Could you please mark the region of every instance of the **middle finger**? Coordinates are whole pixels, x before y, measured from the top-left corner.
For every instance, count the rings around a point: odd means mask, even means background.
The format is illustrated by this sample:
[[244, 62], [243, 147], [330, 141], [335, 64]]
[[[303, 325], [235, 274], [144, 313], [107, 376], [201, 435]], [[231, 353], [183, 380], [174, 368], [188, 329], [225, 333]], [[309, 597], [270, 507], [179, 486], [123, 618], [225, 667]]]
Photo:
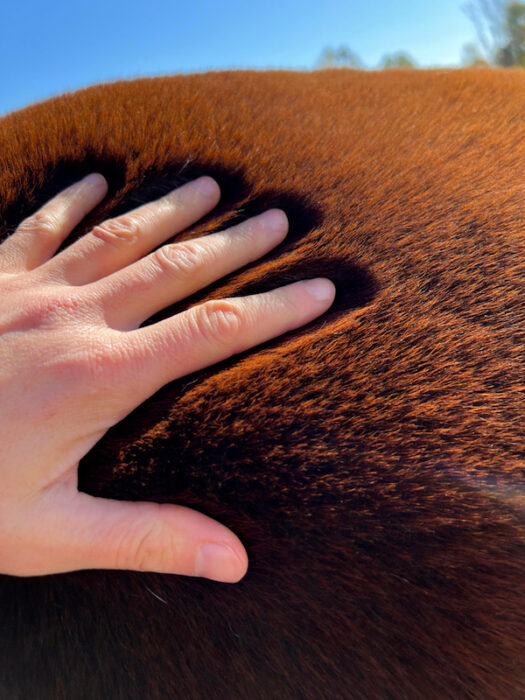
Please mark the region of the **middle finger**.
[[270, 210], [231, 228], [188, 241], [166, 245], [131, 265], [89, 286], [103, 305], [106, 323], [116, 330], [130, 330], [136, 328], [145, 320], [155, 313], [201, 289], [220, 278], [261, 257], [284, 239], [288, 229], [287, 216], [280, 210]]

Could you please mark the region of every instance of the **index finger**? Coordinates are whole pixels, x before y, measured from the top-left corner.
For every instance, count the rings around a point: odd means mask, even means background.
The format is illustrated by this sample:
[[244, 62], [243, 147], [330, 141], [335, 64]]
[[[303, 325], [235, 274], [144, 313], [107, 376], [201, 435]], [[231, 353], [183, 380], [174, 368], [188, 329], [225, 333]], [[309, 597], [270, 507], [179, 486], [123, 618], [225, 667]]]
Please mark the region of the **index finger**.
[[134, 367], [134, 390], [138, 393], [131, 398], [135, 404], [128, 407], [131, 411], [136, 404], [145, 400], [161, 387], [171, 381], [218, 362], [307, 323], [326, 311], [332, 305], [335, 295], [335, 287], [331, 281], [323, 278], [318, 278], [293, 283], [272, 291], [244, 297], [208, 301], [170, 318], [132, 331], [120, 332], [125, 346], [125, 355]]

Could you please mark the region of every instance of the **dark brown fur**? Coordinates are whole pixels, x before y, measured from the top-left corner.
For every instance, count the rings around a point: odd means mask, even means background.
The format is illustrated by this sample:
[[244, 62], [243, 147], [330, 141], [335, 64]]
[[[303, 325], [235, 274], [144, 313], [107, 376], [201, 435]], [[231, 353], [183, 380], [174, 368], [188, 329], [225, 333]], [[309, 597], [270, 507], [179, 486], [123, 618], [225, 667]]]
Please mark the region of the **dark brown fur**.
[[525, 698], [525, 298], [525, 72], [488, 70], [366, 73], [342, 70], [310, 73], [222, 73], [124, 82], [93, 88], [34, 106], [0, 120], [0, 231], [8, 232], [41, 202], [79, 176], [97, 169], [108, 177], [112, 192], [77, 234], [103, 218], [147, 200], [198, 174], [213, 174], [224, 189], [223, 204], [189, 235], [198, 235], [271, 206], [284, 207], [291, 220], [291, 235], [276, 251], [192, 298], [188, 303], [270, 289], [293, 280], [325, 274], [338, 285], [335, 306], [313, 324], [166, 387], [106, 435], [81, 464], [80, 488], [95, 495], [185, 503], [222, 520], [243, 539], [250, 557], [250, 572], [237, 586], [166, 575], [94, 571], [32, 579], [0, 578], [0, 697], [10, 700], [210, 698], [514, 699]]

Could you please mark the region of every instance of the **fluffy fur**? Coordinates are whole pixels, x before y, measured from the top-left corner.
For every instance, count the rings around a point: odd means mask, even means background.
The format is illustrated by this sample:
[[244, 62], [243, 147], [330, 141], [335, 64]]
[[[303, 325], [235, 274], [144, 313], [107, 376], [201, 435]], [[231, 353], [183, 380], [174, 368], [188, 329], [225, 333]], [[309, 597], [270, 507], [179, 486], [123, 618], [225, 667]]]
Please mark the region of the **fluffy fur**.
[[[261, 291], [321, 273], [333, 279], [339, 292], [332, 310], [308, 326], [166, 387], [107, 434], [80, 465], [80, 489], [96, 495], [188, 504], [221, 520], [242, 537], [250, 556], [250, 572], [238, 586], [164, 575], [92, 571], [35, 579], [0, 578], [0, 696], [9, 700], [219, 698], [485, 699], [511, 700], [525, 697], [525, 442], [524, 430], [525, 322], [525, 71], [392, 71], [377, 73], [337, 70], [311, 73], [234, 72], [142, 80], [98, 86], [27, 108], [0, 120], [0, 235], [5, 236], [44, 200], [78, 177], [96, 169], [109, 178], [111, 193], [75, 235], [104, 218], [148, 200], [197, 174], [214, 174], [224, 191], [223, 204], [187, 235], [196, 236], [275, 205], [284, 208], [291, 221], [291, 234], [274, 252], [189, 299], [188, 303]], [[180, 310], [180, 304], [154, 319]]]

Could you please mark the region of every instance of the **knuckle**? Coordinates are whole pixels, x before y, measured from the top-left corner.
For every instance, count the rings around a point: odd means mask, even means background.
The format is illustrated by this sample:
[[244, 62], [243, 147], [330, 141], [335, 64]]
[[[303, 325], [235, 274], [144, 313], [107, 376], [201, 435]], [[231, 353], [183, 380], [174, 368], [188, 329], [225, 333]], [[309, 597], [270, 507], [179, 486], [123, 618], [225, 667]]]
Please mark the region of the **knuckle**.
[[21, 223], [18, 227], [18, 231], [24, 232], [55, 233], [59, 227], [58, 222], [55, 215], [48, 211], [42, 210], [36, 212]]
[[136, 383], [137, 364], [135, 348], [123, 336], [120, 332], [98, 327], [97, 332], [93, 333], [92, 329], [80, 329], [77, 335], [75, 344], [69, 358], [70, 365], [74, 368], [80, 378], [84, 378], [88, 384], [97, 390], [102, 386], [106, 395], [115, 388], [119, 394], [123, 381], [128, 387]]
[[173, 535], [164, 521], [154, 517], [150, 517], [149, 521], [139, 521], [136, 528], [132, 528], [122, 539], [116, 551], [116, 568], [125, 569], [141, 571], [153, 571], [173, 568], [177, 553]]
[[74, 290], [67, 291], [47, 289], [45, 294], [24, 294], [20, 295], [16, 316], [19, 324], [26, 329], [47, 328], [64, 322], [69, 323], [75, 320], [85, 309], [85, 301], [82, 296]]
[[[47, 287], [45, 292], [37, 295], [24, 291], [17, 295], [16, 309], [10, 314], [0, 319], [0, 331], [21, 332], [36, 331], [42, 339], [39, 354], [39, 361], [48, 368], [49, 373], [58, 373], [62, 379], [77, 382], [83, 379], [88, 382], [104, 376], [104, 381], [117, 375], [117, 370], [126, 365], [127, 361], [126, 354], [121, 347], [120, 336], [104, 328], [103, 312], [91, 308], [89, 297], [80, 290]], [[34, 343], [27, 346], [32, 350]]]
[[179, 279], [183, 279], [194, 276], [199, 274], [205, 266], [207, 261], [207, 257], [199, 246], [189, 243], [179, 244], [167, 245], [160, 248], [152, 254], [155, 264], [160, 268], [162, 272]]
[[61, 386], [68, 387], [78, 397], [87, 402], [98, 415], [115, 415], [115, 411], [121, 412], [121, 388], [123, 380], [129, 383], [133, 380], [132, 373], [127, 365], [125, 355], [117, 349], [109, 348], [101, 338], [91, 339], [88, 334], [76, 334], [73, 339], [69, 339], [59, 348], [55, 346], [53, 355], [46, 356], [46, 365], [48, 377], [54, 378]]
[[127, 363], [125, 354], [118, 343], [113, 343], [105, 337], [93, 342], [85, 341], [82, 350], [78, 356], [78, 370], [80, 374], [86, 377], [89, 382], [95, 386], [99, 380], [103, 381], [105, 387], [112, 385], [114, 381], [120, 381], [122, 378], [122, 372]]
[[200, 306], [195, 309], [195, 323], [198, 333], [212, 343], [217, 343], [225, 345], [231, 345], [239, 336], [245, 324], [242, 314], [238, 306], [230, 301], [222, 300], [208, 302]]
[[93, 236], [100, 239], [104, 242], [113, 245], [121, 246], [131, 245], [136, 242], [140, 234], [140, 223], [135, 217], [127, 216], [123, 216], [118, 218], [107, 220], [94, 227], [91, 232]]

